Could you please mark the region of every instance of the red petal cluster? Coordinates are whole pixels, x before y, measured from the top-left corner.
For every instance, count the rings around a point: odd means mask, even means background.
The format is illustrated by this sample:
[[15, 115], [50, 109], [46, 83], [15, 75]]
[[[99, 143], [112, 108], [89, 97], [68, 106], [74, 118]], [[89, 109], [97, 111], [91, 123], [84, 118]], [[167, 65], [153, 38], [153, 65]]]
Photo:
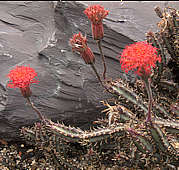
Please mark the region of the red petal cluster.
[[93, 6], [88, 6], [90, 7], [86, 8], [84, 12], [94, 25], [95, 24], [100, 24], [104, 18], [108, 15], [109, 11], [108, 10], [104, 10], [104, 7], [99, 5], [91, 5]]
[[87, 42], [86, 37], [83, 37], [80, 31], [79, 34], [74, 34], [72, 38], [71, 40], [70, 38], [70, 43], [72, 47], [72, 50], [75, 51], [79, 52], [82, 57], [84, 60], [86, 64], [91, 64], [95, 62], [95, 57], [93, 53], [89, 47], [87, 46]]
[[29, 85], [33, 83], [37, 83], [38, 81], [34, 78], [38, 75], [37, 74], [33, 68], [26, 66], [17, 66], [15, 69], [11, 70], [9, 74], [8, 75], [9, 79], [10, 77], [10, 81], [8, 85], [9, 87], [14, 88], [18, 87], [19, 88], [24, 88], [24, 89], [28, 87], [29, 87]]
[[125, 71], [126, 73], [131, 70], [135, 69], [136, 71], [135, 73], [140, 76], [142, 76], [144, 73], [145, 75], [143, 76], [149, 76], [151, 73], [152, 66], [153, 68], [157, 65], [154, 64], [158, 61], [159, 62], [161, 62], [161, 57], [157, 55], [157, 48], [156, 48], [144, 41], [141, 42], [138, 42], [128, 46], [123, 50], [120, 61], [121, 65], [121, 69]]

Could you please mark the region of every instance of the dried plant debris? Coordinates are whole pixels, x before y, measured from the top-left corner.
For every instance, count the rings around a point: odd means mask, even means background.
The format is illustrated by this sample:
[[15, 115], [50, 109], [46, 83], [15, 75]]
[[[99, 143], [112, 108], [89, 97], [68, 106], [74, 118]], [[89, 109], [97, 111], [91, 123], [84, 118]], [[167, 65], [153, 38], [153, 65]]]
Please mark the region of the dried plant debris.
[[53, 170], [55, 169], [55, 165], [53, 161], [53, 159], [49, 153], [42, 151], [44, 150], [39, 150], [39, 148], [34, 145], [30, 145], [28, 144], [24, 141], [18, 141], [12, 143], [2, 144], [0, 146], [0, 169], [5, 170], [20, 170], [43, 169]]

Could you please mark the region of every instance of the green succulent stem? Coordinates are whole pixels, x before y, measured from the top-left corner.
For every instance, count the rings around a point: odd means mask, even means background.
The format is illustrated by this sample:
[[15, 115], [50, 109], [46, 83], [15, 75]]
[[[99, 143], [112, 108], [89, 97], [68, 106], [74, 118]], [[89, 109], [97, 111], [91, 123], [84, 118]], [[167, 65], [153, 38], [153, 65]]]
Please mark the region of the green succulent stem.
[[105, 58], [103, 53], [102, 48], [101, 40], [97, 40], [96, 43], [97, 41], [98, 48], [99, 48], [102, 59], [104, 68], [103, 75], [104, 81], [106, 78], [106, 65]]
[[146, 120], [146, 123], [150, 122], [151, 123], [152, 122], [151, 117], [152, 119], [152, 114], [151, 116], [152, 112], [151, 113], [152, 109], [152, 104], [153, 100], [151, 86], [151, 82], [150, 78], [145, 78], [144, 80], [143, 78], [145, 85], [147, 91], [149, 100], [148, 105], [148, 112]]

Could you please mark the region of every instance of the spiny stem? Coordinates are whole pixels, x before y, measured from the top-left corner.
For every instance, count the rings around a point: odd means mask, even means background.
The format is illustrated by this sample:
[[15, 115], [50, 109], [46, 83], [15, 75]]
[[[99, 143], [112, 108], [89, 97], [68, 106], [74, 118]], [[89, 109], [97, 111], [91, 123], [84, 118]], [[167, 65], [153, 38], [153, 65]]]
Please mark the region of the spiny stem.
[[99, 48], [102, 59], [104, 68], [103, 75], [104, 81], [106, 79], [106, 75], [105, 77], [106, 71], [106, 67], [105, 58], [103, 53], [101, 44], [101, 40], [97, 40], [96, 43], [97, 41], [98, 48]]
[[29, 97], [26, 98], [28, 102], [34, 111], [38, 114], [39, 118], [43, 121], [45, 121], [44, 117], [43, 117], [41, 112], [37, 109], [31, 101]]
[[149, 100], [148, 107], [148, 113], [146, 121], [146, 123], [151, 122], [151, 116], [152, 104], [153, 98], [152, 97], [151, 82], [149, 79], [145, 79], [144, 82], [145, 82], [145, 86], [147, 91]]

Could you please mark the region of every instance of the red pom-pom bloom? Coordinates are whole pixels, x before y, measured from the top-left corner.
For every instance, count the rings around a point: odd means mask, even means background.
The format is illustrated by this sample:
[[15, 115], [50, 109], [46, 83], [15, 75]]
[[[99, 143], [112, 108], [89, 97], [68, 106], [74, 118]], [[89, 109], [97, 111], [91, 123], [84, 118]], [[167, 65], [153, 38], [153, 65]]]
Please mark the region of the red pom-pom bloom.
[[26, 98], [31, 96], [30, 84], [39, 82], [34, 78], [38, 75], [37, 74], [33, 68], [26, 66], [17, 66], [15, 69], [11, 70], [9, 74], [8, 75], [9, 79], [10, 77], [10, 81], [8, 85], [11, 88], [20, 88], [22, 95]]
[[104, 7], [103, 7], [99, 5], [92, 5], [85, 9], [84, 13], [85, 13], [91, 22], [92, 30], [93, 39], [95, 40], [99, 40], [102, 39], [104, 35], [104, 31], [102, 21], [108, 14], [109, 12], [108, 10], [104, 10]]
[[157, 55], [157, 48], [156, 48], [144, 41], [140, 42], [138, 42], [128, 46], [123, 50], [120, 61], [121, 65], [121, 69], [125, 71], [126, 73], [131, 70], [136, 70], [135, 73], [140, 76], [144, 76], [146, 78], [150, 76], [152, 67], [154, 68], [157, 61], [160, 62], [161, 62], [161, 57]]
[[87, 46], [87, 42], [86, 37], [83, 37], [80, 31], [79, 34], [74, 34], [72, 38], [71, 40], [70, 38], [70, 43], [72, 47], [72, 50], [75, 51], [79, 52], [82, 57], [84, 60], [86, 64], [91, 64], [95, 62], [95, 57], [93, 53], [89, 47]]

